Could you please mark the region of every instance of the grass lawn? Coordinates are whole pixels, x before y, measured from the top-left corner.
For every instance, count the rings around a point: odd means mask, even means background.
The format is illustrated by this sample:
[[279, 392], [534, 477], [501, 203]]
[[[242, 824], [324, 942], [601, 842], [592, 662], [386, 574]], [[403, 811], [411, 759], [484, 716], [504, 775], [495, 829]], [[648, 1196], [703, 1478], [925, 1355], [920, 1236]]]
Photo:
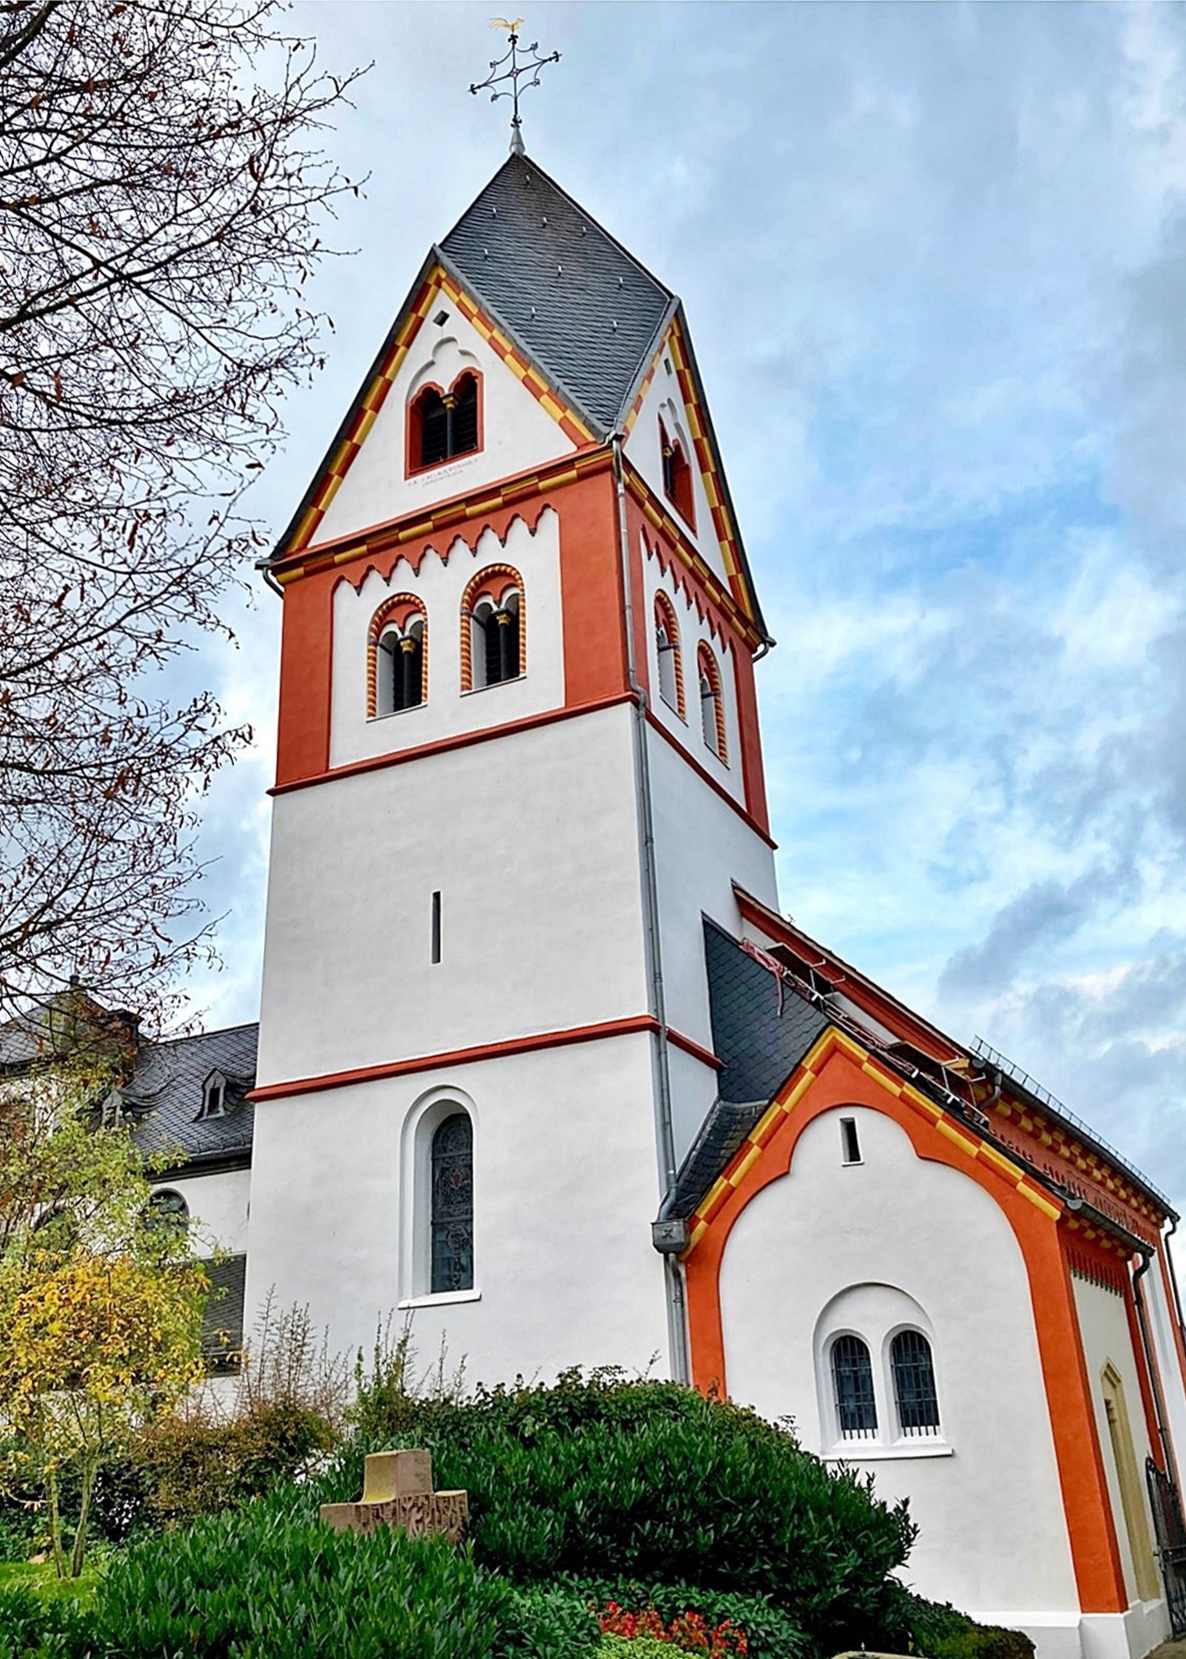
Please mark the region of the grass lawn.
[[40, 1564], [0, 1562], [0, 1591], [21, 1586], [47, 1598], [73, 1598], [86, 1607], [92, 1601], [102, 1568], [96, 1563], [86, 1565], [81, 1576], [76, 1579], [58, 1579], [52, 1562]]

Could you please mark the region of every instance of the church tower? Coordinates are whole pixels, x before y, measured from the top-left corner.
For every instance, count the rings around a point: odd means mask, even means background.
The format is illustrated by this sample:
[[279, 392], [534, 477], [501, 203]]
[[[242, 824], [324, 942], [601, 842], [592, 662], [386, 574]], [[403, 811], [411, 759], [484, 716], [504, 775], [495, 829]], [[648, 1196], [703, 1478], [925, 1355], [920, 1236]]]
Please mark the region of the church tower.
[[513, 153], [425, 263], [266, 571], [284, 595], [280, 711], [257, 1090], [247, 1302], [305, 1303], [339, 1349], [368, 1343], [387, 1312], [414, 1309], [417, 1348], [466, 1360], [471, 1380], [610, 1362], [689, 1373], [681, 1267], [653, 1246], [652, 1226], [717, 1092], [704, 951], [704, 918], [741, 934], [735, 886], [776, 908], [752, 664], [769, 647], [680, 302], [527, 156]]

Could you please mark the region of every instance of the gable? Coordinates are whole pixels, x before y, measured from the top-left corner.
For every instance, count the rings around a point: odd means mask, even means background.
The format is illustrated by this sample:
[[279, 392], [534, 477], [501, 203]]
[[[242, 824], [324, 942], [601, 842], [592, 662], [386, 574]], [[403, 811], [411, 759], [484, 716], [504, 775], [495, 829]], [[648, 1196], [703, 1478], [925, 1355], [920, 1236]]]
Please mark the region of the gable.
[[[589, 430], [567, 410], [440, 261], [432, 263], [401, 313], [277, 551], [290, 551], [343, 538], [555, 459], [589, 441]], [[421, 470], [410, 447], [409, 406], [426, 386], [447, 393], [467, 372], [477, 377], [479, 387], [479, 441], [477, 449]]]
[[[670, 322], [637, 388], [624, 423], [626, 456], [646, 484], [650, 497], [678, 536], [688, 541], [713, 573], [726, 584], [743, 612], [766, 634], [728, 489], [724, 471], [681, 307]], [[664, 467], [662, 446], [664, 439], [686, 459], [690, 475], [690, 500], [686, 505], [671, 491]]]

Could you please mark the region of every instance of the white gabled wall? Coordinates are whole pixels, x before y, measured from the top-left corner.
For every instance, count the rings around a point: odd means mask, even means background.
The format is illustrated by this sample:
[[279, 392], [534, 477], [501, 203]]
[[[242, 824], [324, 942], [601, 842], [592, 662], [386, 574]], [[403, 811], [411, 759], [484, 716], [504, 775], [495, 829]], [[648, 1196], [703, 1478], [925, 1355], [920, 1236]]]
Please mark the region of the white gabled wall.
[[[438, 292], [373, 424], [316, 531], [316, 543], [332, 540], [468, 492], [573, 451], [575, 445], [448, 297]], [[483, 376], [483, 449], [421, 473], [405, 476], [407, 404], [421, 386], [432, 382], [446, 390], [465, 369], [477, 370]], [[448, 321], [439, 327], [432, 319], [442, 310], [448, 313]]]
[[[564, 675], [558, 515], [545, 507], [533, 529], [517, 516], [507, 530], [505, 541], [487, 529], [471, 547], [460, 535], [425, 553], [418, 572], [401, 558], [386, 582], [372, 567], [358, 587], [343, 577], [334, 591], [330, 764], [335, 766], [437, 741], [457, 733], [516, 720], [564, 704]], [[523, 579], [522, 677], [461, 694], [461, 602], [469, 581], [489, 565], [511, 565]], [[419, 707], [367, 718], [368, 635], [372, 618], [386, 600], [402, 592], [420, 599], [427, 612], [428, 697]]]
[[[1077, 1653], [1078, 1603], [1027, 1279], [1021, 1251], [1004, 1214], [980, 1185], [946, 1166], [917, 1158], [906, 1134], [884, 1114], [864, 1107], [825, 1112], [803, 1131], [789, 1175], [759, 1192], [734, 1225], [721, 1268], [721, 1296], [729, 1395], [774, 1419], [790, 1413], [807, 1450], [828, 1450], [822, 1434], [830, 1403], [820, 1400], [815, 1344], [821, 1316], [833, 1299], [853, 1287], [884, 1286], [921, 1308], [933, 1341], [946, 1451], [922, 1456], [908, 1446], [871, 1458], [854, 1441], [848, 1460], [874, 1475], [877, 1493], [889, 1502], [906, 1496], [922, 1533], [902, 1576], [923, 1594], [973, 1612], [1006, 1610], [1010, 1621], [1025, 1627], [1028, 1612], [1049, 1616], [1066, 1641], [1043, 1639], [1047, 1653]], [[863, 1162], [844, 1165], [840, 1117], [856, 1119]]]
[[[723, 580], [727, 579], [722, 551], [714, 526], [673, 361], [665, 344], [659, 354], [658, 364], [623, 451], [650, 487], [657, 500], [663, 503], [708, 565]], [[688, 525], [665, 494], [659, 426], [661, 415], [671, 437], [679, 437], [691, 468], [695, 506], [695, 526]]]

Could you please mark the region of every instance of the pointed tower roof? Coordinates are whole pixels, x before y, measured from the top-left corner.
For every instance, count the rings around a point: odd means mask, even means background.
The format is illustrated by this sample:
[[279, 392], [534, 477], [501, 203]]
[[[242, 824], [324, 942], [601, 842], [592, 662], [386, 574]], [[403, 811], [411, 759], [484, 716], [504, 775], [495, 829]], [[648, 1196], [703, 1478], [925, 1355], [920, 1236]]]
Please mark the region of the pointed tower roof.
[[441, 243], [439, 253], [481, 303], [522, 345], [599, 437], [606, 438], [619, 426], [677, 302], [672, 294], [528, 157], [511, 155]]

